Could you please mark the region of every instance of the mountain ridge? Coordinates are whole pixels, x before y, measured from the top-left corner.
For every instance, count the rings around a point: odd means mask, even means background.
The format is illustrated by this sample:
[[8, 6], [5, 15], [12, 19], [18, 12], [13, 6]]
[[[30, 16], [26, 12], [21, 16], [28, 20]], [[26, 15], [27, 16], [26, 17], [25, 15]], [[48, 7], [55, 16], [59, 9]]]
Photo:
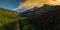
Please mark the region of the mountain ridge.
[[[60, 5], [52, 6], [45, 4], [44, 6], [40, 7], [35, 7], [25, 11], [20, 13], [20, 15], [24, 16], [26, 16], [30, 14], [30, 13], [34, 13], [33, 14], [38, 12], [42, 13], [40, 12], [44, 13], [52, 10], [59, 10], [60, 9]], [[24, 14], [25, 14], [26, 15], [24, 15]]]

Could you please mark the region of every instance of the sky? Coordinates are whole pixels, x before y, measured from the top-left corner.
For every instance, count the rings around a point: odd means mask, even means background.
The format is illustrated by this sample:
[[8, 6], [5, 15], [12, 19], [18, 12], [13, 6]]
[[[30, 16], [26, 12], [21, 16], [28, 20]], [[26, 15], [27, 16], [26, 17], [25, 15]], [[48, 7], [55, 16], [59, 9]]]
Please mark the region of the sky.
[[20, 4], [20, 2], [23, 2], [25, 0], [0, 0], [0, 8], [5, 8], [11, 10], [18, 7]]

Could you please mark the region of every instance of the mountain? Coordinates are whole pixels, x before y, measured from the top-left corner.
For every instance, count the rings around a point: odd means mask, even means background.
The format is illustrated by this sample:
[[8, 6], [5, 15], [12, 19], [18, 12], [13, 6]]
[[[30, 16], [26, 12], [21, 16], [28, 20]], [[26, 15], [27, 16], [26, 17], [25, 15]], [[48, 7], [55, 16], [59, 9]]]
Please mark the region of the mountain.
[[[27, 16], [26, 17], [25, 15], [26, 19], [22, 20], [22, 30], [60, 30], [60, 6], [59, 5], [55, 6], [44, 5], [43, 7], [38, 8], [34, 7], [36, 8], [29, 9], [28, 13], [29, 12], [28, 14], [27, 12]], [[25, 12], [26, 12], [26, 11], [25, 10]], [[31, 11], [31, 12], [30, 13], [30, 11]], [[24, 13], [23, 12], [23, 14], [24, 14]]]

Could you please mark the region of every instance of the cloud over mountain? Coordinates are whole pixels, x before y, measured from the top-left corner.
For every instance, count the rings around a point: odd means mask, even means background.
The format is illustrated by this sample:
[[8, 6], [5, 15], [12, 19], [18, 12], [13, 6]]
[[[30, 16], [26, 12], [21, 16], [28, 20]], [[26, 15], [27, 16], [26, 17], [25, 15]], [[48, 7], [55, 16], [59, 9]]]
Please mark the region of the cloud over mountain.
[[40, 7], [44, 5], [44, 4], [53, 5], [60, 5], [60, 0], [27, 0], [23, 3], [21, 3], [21, 4], [16, 10], [18, 9], [22, 11], [27, 10], [25, 9], [30, 9], [36, 7]]

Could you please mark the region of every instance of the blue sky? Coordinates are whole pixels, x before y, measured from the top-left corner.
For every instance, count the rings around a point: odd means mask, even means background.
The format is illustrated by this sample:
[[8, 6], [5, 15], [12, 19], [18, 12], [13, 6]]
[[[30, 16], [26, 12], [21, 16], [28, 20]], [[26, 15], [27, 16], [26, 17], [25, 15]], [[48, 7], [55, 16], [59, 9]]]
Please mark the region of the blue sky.
[[22, 2], [25, 0], [0, 0], [0, 8], [5, 8], [11, 10], [18, 7], [21, 1]]

